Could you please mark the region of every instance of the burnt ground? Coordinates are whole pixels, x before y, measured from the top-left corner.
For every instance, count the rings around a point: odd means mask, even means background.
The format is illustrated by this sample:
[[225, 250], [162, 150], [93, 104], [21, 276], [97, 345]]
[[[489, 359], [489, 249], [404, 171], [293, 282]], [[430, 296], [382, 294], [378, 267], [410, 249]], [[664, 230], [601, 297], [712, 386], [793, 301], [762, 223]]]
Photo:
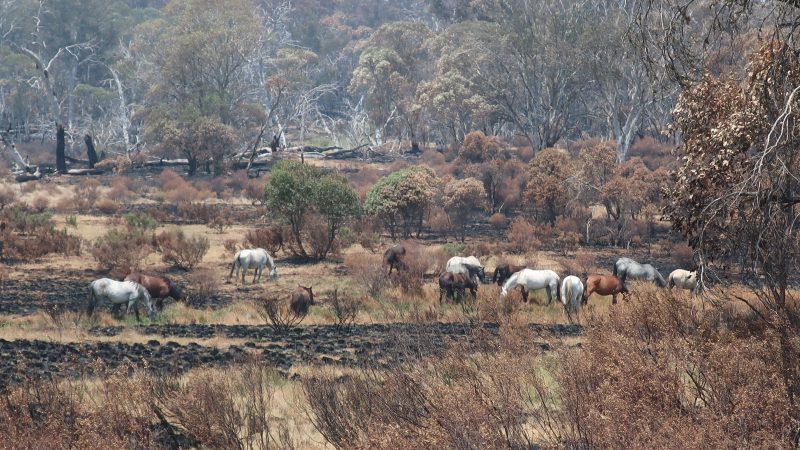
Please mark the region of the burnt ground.
[[[477, 328], [458, 323], [434, 323], [429, 324], [384, 324], [356, 325], [348, 329], [317, 325], [296, 327], [285, 331], [279, 331], [267, 326], [199, 325], [153, 325], [133, 327], [140, 334], [153, 336], [145, 343], [101, 342], [61, 343], [36, 340], [0, 340], [0, 389], [24, 378], [75, 376], [91, 373], [98, 368], [144, 368], [160, 373], [177, 374], [197, 367], [219, 366], [254, 359], [266, 362], [287, 376], [294, 365], [336, 365], [346, 367], [369, 367], [386, 368], [423, 357], [438, 355], [451, 342], [463, 342], [479, 347], [483, 336], [498, 334], [498, 326], [490, 324]], [[197, 338], [225, 337], [244, 340], [243, 344], [220, 348], [190, 342], [185, 345], [170, 341], [170, 337]], [[578, 336], [582, 330], [577, 325], [540, 325], [532, 324], [531, 329], [540, 336]], [[123, 331], [126, 327], [101, 327], [91, 331], [97, 336], [113, 336]], [[548, 350], [547, 344], [534, 341], [532, 345]]]

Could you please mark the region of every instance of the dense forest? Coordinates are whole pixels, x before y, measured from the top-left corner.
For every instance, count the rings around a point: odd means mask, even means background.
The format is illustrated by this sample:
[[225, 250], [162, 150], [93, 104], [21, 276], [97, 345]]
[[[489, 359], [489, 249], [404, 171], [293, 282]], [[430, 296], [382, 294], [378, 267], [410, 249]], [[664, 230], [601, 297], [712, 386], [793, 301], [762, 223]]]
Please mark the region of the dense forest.
[[59, 124], [63, 126], [68, 155], [83, 155], [84, 137], [90, 135], [98, 151], [117, 156], [133, 150], [155, 155], [188, 157], [194, 173], [196, 161], [233, 154], [250, 147], [258, 137], [264, 146], [277, 136], [282, 146], [312, 143], [331, 146], [388, 145], [396, 152], [418, 151], [421, 146], [448, 146], [461, 143], [470, 131], [478, 130], [536, 150], [591, 137], [615, 141], [617, 161], [625, 160], [635, 139], [649, 136], [664, 142], [674, 137], [668, 126], [679, 86], [665, 70], [655, 71], [637, 54], [639, 49], [627, 30], [637, 11], [632, 2], [585, 1], [576, 3], [487, 0], [318, 1], [240, 0], [111, 1], [87, 0], [6, 0], [0, 3], [0, 124], [5, 142], [55, 142]]

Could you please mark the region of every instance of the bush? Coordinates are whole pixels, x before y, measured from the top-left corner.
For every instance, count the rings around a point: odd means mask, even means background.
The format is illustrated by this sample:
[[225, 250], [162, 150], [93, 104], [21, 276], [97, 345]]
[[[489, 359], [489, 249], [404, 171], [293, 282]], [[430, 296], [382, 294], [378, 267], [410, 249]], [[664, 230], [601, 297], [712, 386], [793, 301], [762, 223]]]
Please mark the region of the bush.
[[535, 251], [539, 248], [540, 243], [536, 236], [536, 228], [531, 224], [522, 218], [518, 218], [513, 221], [507, 234], [508, 246], [510, 252], [520, 254]]
[[345, 256], [344, 263], [348, 270], [350, 276], [355, 280], [357, 285], [363, 288], [367, 294], [374, 298], [378, 298], [382, 291], [388, 284], [387, 269], [383, 264], [383, 260], [382, 255], [378, 255], [366, 253], [350, 253]]
[[7, 206], [13, 204], [17, 198], [17, 194], [13, 187], [4, 183], [0, 185], [0, 210], [2, 210]]
[[132, 228], [143, 232], [149, 230], [155, 230], [159, 225], [158, 221], [149, 214], [144, 212], [132, 212], [124, 215], [123, 217], [129, 228]]
[[695, 266], [694, 257], [694, 253], [691, 247], [684, 243], [674, 244], [668, 252], [675, 264], [684, 269], [691, 270]]
[[32, 204], [33, 209], [38, 213], [42, 213], [48, 209], [50, 202], [48, 195], [40, 194], [33, 199]]
[[96, 203], [96, 208], [101, 212], [105, 214], [112, 215], [117, 213], [121, 208], [119, 204], [115, 201], [109, 198], [103, 198]]
[[507, 218], [504, 214], [500, 213], [495, 213], [490, 216], [489, 221], [490, 225], [496, 230], [501, 231], [499, 230], [504, 230], [507, 226], [507, 222], [508, 222]]
[[328, 294], [326, 298], [325, 303], [329, 305], [333, 314], [335, 328], [350, 329], [355, 322], [363, 306], [363, 302], [358, 298], [345, 295], [339, 295], [338, 288], [335, 288], [333, 292]]
[[274, 226], [267, 228], [255, 228], [247, 231], [243, 240], [244, 246], [250, 248], [264, 248], [273, 256], [283, 248], [285, 242], [289, 241], [291, 238], [290, 230], [286, 227], [280, 226]]
[[187, 285], [191, 287], [190, 295], [189, 297], [192, 304], [202, 305], [214, 299], [219, 293], [219, 286], [218, 277], [211, 269], [198, 269], [187, 275]]
[[121, 277], [127, 275], [130, 271], [139, 269], [142, 261], [153, 251], [148, 238], [142, 231], [131, 229], [119, 229], [113, 228], [97, 239], [90, 250], [91, 254], [98, 263], [101, 269], [110, 271], [113, 277]]
[[279, 332], [284, 332], [302, 322], [308, 313], [307, 309], [291, 308], [289, 300], [281, 299], [277, 297], [266, 297], [257, 301], [256, 306], [256, 311], [263, 320]]
[[175, 230], [168, 230], [154, 236], [154, 245], [157, 251], [162, 254], [162, 260], [166, 263], [181, 269], [190, 270], [200, 263], [202, 259], [209, 249], [209, 239], [203, 236], [198, 236], [187, 238], [182, 230], [179, 229]]

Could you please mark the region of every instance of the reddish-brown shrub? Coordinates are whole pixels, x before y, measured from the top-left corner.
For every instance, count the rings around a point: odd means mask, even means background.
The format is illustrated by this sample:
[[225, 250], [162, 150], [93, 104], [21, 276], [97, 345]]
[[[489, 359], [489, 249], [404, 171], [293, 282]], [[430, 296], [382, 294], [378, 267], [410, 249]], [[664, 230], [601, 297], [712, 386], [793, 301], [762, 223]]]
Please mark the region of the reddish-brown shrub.
[[109, 198], [103, 198], [96, 203], [95, 207], [101, 212], [105, 214], [112, 215], [117, 213], [121, 208], [119, 204], [115, 201]]
[[491, 215], [489, 219], [489, 222], [494, 229], [499, 230], [503, 230], [507, 227], [508, 221], [507, 217], [503, 214], [498, 212]]
[[387, 276], [388, 268], [383, 265], [383, 259], [381, 255], [366, 253], [348, 253], [344, 259], [344, 263], [348, 270], [348, 274], [356, 281], [356, 285], [361, 288], [370, 296], [376, 299], [387, 285], [389, 280]]
[[179, 268], [190, 270], [200, 263], [209, 248], [209, 239], [203, 236], [186, 237], [182, 230], [179, 229], [175, 230], [168, 230], [154, 236], [154, 246], [157, 251], [162, 254], [162, 260], [166, 263]]
[[4, 209], [7, 206], [15, 202], [17, 198], [17, 194], [13, 187], [4, 183], [0, 185], [0, 210]]
[[690, 269], [695, 266], [694, 257], [694, 253], [691, 247], [685, 243], [672, 245], [671, 249], [666, 249], [674, 262], [681, 268]]
[[273, 255], [277, 254], [283, 247], [285, 242], [291, 241], [290, 230], [286, 226], [273, 226], [266, 228], [255, 228], [247, 231], [241, 244], [248, 248], [263, 248]]
[[132, 271], [140, 268], [141, 263], [152, 251], [148, 236], [136, 230], [128, 229], [118, 229], [114, 228], [109, 230], [95, 241], [90, 252], [98, 263], [101, 269], [109, 270], [114, 277], [123, 277]]
[[50, 201], [48, 195], [40, 194], [33, 199], [31, 205], [34, 211], [41, 213], [45, 211], [49, 207]]
[[231, 254], [235, 254], [240, 248], [238, 242], [234, 239], [226, 239], [223, 243], [223, 247]]
[[265, 179], [252, 179], [248, 180], [245, 186], [242, 191], [242, 196], [251, 201], [251, 204], [255, 205], [259, 204], [263, 204], [265, 197]]
[[515, 253], [525, 253], [538, 250], [540, 243], [536, 236], [536, 228], [531, 224], [522, 218], [517, 218], [512, 223], [507, 234], [508, 246], [510, 252]]

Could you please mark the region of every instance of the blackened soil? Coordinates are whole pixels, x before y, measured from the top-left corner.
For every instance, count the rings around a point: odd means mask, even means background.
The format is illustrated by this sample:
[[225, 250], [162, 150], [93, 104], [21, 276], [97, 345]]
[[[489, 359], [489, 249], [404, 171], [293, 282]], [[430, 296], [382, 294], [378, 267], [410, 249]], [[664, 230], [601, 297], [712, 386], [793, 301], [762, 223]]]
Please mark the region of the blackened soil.
[[[331, 326], [300, 326], [281, 332], [266, 326], [204, 325], [156, 325], [133, 327], [141, 334], [154, 336], [146, 343], [91, 342], [75, 343], [57, 343], [33, 340], [0, 341], [0, 389], [24, 378], [75, 376], [91, 372], [99, 367], [108, 368], [128, 367], [132, 370], [145, 367], [149, 370], [161, 373], [180, 373], [200, 366], [222, 366], [252, 358], [269, 363], [287, 376], [294, 365], [337, 365], [349, 367], [388, 367], [427, 356], [437, 355], [451, 342], [462, 342], [477, 346], [482, 345], [484, 337], [498, 334], [498, 326], [489, 324], [477, 329], [465, 324], [451, 323], [428, 324], [390, 324], [356, 325], [349, 329], [341, 329]], [[232, 345], [224, 349], [192, 343], [184, 345], [169, 341], [170, 337], [193, 338], [227, 337], [245, 340], [242, 345]], [[537, 335], [574, 336], [581, 334], [581, 327], [572, 325], [535, 325], [530, 326]], [[124, 327], [104, 327], [91, 330], [95, 335], [112, 336], [121, 332]], [[547, 344], [531, 341], [531, 345], [547, 350]]]

